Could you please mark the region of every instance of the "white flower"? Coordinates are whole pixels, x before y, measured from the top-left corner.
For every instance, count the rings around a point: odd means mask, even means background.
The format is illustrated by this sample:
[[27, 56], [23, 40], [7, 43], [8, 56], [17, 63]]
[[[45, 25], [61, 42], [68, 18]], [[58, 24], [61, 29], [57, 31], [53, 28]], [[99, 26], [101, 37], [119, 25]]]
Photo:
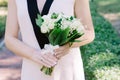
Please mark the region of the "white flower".
[[71, 22], [66, 20], [63, 20], [62, 23], [61, 29], [65, 29], [71, 25]]
[[49, 16], [45, 15], [42, 17], [44, 20], [44, 21], [41, 26], [41, 31], [42, 33], [46, 33], [50, 31], [50, 30], [54, 28], [54, 23], [50, 18]]
[[42, 18], [44, 19], [44, 23], [43, 21], [41, 28], [41, 32], [44, 33], [50, 32], [50, 30], [54, 29], [55, 23], [56, 22], [61, 19], [62, 19], [61, 23], [61, 27], [60, 25], [61, 29], [67, 29], [65, 28], [70, 27], [70, 34], [71, 32], [72, 34], [73, 30], [77, 30], [80, 34], [82, 32], [83, 33], [84, 28], [80, 20], [75, 18], [71, 19], [73, 20], [69, 19], [72, 17], [70, 16], [68, 16], [61, 13], [61, 14], [58, 15], [57, 19], [51, 19], [51, 15], [53, 14], [44, 15]]
[[54, 20], [51, 20], [49, 24], [48, 25], [48, 26], [50, 30], [54, 29], [55, 24], [53, 23], [55, 23]]
[[84, 33], [84, 28], [81, 26], [77, 28], [78, 33]]
[[47, 26], [42, 25], [41, 27], [41, 31], [42, 33], [46, 33], [50, 31], [49, 30]]
[[78, 30], [76, 31], [80, 32], [84, 30], [84, 26], [83, 25], [80, 21], [81, 20], [75, 19], [77, 20], [73, 20], [71, 25], [70, 26], [71, 30]]
[[50, 16], [50, 14], [46, 15], [43, 15], [42, 18], [45, 19], [50, 19], [51, 14]]
[[54, 53], [54, 49], [55, 49], [59, 48], [59, 45], [54, 46], [50, 44], [45, 44], [44, 49], [52, 53], [53, 55]]

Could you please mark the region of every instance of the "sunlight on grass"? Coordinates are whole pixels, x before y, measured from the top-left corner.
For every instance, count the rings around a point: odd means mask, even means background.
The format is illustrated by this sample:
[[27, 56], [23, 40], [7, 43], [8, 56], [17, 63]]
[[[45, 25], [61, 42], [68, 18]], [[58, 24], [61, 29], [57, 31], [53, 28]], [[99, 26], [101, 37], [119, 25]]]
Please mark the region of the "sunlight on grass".
[[[120, 75], [119, 77], [120, 73], [120, 67], [116, 66], [114, 67], [104, 67], [101, 69], [96, 70], [95, 69], [94, 74], [96, 74], [96, 76], [97, 80], [120, 80]], [[108, 76], [110, 77], [105, 77]]]
[[110, 0], [112, 1], [108, 0], [98, 0], [99, 3], [97, 3], [101, 6], [109, 5], [113, 3], [116, 3], [116, 0]]
[[5, 7], [1, 7], [0, 10], [0, 16], [4, 16], [7, 15], [7, 8]]

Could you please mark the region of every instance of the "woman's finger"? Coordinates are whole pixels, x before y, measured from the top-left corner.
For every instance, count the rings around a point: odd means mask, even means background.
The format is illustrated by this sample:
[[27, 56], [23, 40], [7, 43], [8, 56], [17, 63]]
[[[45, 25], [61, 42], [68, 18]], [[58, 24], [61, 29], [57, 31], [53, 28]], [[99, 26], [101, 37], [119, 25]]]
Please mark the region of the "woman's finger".
[[69, 44], [65, 44], [67, 45], [61, 46], [53, 51], [56, 53], [60, 51], [64, 51], [68, 49], [70, 49]]
[[53, 66], [57, 63], [50, 61], [48, 57], [43, 56], [42, 58], [44, 59], [41, 61], [51, 66]]
[[52, 67], [50, 65], [43, 62], [42, 58], [40, 59], [39, 57], [35, 57], [34, 60], [35, 62], [41, 65], [41, 64], [47, 67]]
[[53, 61], [58, 62], [58, 60], [54, 55], [48, 54], [47, 54], [49, 58]]
[[69, 50], [64, 50], [64, 51], [60, 53], [55, 53], [58, 55], [55, 55], [56, 57], [60, 59], [62, 57], [69, 53]]
[[55, 52], [54, 55], [56, 56], [64, 52], [65, 51], [57, 51], [59, 52]]
[[70, 49], [65, 49], [61, 51], [57, 51], [54, 53], [56, 56], [61, 54], [64, 53], [68, 52], [69, 50]]
[[61, 53], [55, 56], [58, 58], [60, 58], [65, 55], [65, 52]]
[[[41, 65], [41, 64], [47, 67], [50, 67], [54, 65], [50, 63], [48, 59], [49, 59], [49, 56], [47, 56], [43, 54], [45, 53], [38, 51], [37, 52], [36, 50], [35, 55], [32, 56], [32, 60], [36, 62]], [[45, 59], [44, 55], [45, 56], [47, 57]]]
[[41, 53], [42, 56], [40, 56], [44, 59], [43, 60], [45, 63], [50, 65], [51, 66], [55, 65], [56, 63], [54, 59], [53, 61], [50, 57], [49, 59], [49, 55], [52, 54], [50, 52], [46, 50], [42, 50]]
[[41, 59], [40, 63], [45, 66], [49, 68], [52, 66], [48, 64], [42, 60]]
[[44, 54], [43, 57], [44, 61], [48, 64], [52, 66], [56, 65], [57, 64], [57, 60], [56, 62], [53, 58], [51, 58], [46, 54]]
[[65, 49], [65, 47], [63, 46], [60, 47], [54, 50], [54, 52], [64, 51]]

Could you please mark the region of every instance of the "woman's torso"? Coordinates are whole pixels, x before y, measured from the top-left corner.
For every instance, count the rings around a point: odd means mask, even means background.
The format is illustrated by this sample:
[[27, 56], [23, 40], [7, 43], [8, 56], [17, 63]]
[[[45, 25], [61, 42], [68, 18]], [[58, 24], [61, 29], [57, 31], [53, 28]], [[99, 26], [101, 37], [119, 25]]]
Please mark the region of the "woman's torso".
[[[72, 80], [73, 76], [76, 76], [76, 79], [73, 80], [82, 80], [84, 79], [80, 79], [79, 76], [80, 74], [83, 77], [82, 75], [84, 75], [83, 70], [82, 62], [80, 54], [79, 48], [74, 48], [68, 53], [71, 53], [67, 55], [62, 58], [59, 62], [55, 69], [55, 70], [59, 76], [60, 77], [64, 76], [64, 79], [60, 79], [63, 80]], [[23, 42], [27, 45], [36, 49], [41, 50], [41, 49], [38, 43], [34, 32], [33, 25], [31, 22], [31, 21], [28, 10], [28, 5], [27, 1], [33, 1], [31, 0], [16, 0], [17, 10], [18, 21]], [[50, 77], [46, 76], [40, 72], [40, 68], [41, 66], [29, 60], [24, 58], [23, 60], [22, 69], [21, 79], [24, 80], [53, 80], [53, 76]], [[49, 13], [54, 13], [52, 12], [60, 13], [64, 13], [66, 15], [74, 15], [74, 4], [75, 0], [54, 0], [49, 10]], [[41, 12], [44, 4], [45, 2], [45, 0], [38, 0], [37, 3], [39, 7], [39, 12]], [[80, 71], [76, 69], [79, 67], [80, 69]], [[70, 74], [69, 71], [72, 71]], [[68, 75], [71, 75], [69, 78]], [[54, 79], [57, 80], [61, 80], [59, 79]], [[34, 4], [33, 2], [32, 4]], [[69, 69], [71, 70], [68, 70]]]
[[[18, 21], [20, 29], [20, 33], [21, 31], [23, 41], [28, 45], [35, 48], [39, 49], [39, 46], [36, 39], [33, 28], [30, 18], [28, 11], [27, 0], [16, 0], [17, 8]], [[60, 13], [64, 13], [66, 15], [74, 15], [74, 0], [54, 0], [49, 10], [49, 13], [54, 13], [52, 12]], [[42, 5], [39, 9], [40, 13], [42, 9], [44, 4], [45, 0], [38, 0], [38, 2]], [[39, 2], [43, 2], [41, 3]], [[39, 4], [38, 6], [40, 6]]]

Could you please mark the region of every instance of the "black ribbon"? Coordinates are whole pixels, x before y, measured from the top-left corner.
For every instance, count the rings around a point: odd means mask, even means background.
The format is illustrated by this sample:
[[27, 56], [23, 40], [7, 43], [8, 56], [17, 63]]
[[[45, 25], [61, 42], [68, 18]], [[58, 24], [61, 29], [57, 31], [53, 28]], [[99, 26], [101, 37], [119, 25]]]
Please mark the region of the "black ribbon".
[[[37, 5], [37, 0], [27, 0], [28, 12], [31, 20], [32, 26], [33, 24], [33, 29], [37, 40], [40, 47], [40, 48], [44, 48], [44, 45], [49, 43], [49, 41], [47, 37], [46, 38], [45, 34], [41, 33], [40, 28], [37, 26], [36, 21], [37, 15], [40, 14], [39, 9]], [[53, 0], [46, 0], [45, 4], [41, 13], [41, 16], [46, 15], [47, 15], [52, 4]]]

